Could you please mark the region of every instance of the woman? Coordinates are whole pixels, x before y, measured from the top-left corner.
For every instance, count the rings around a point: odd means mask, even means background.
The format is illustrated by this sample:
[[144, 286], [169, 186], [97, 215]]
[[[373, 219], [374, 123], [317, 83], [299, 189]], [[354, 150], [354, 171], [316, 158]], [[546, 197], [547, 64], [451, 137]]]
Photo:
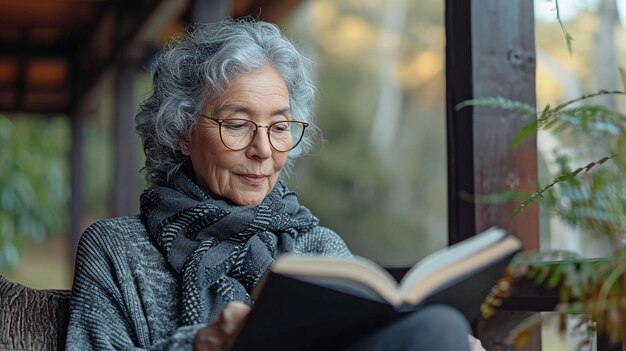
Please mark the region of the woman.
[[[200, 27], [183, 40], [172, 45], [158, 58], [153, 77], [153, 93], [142, 105], [136, 118], [137, 130], [143, 142], [146, 159], [145, 173], [150, 187], [141, 195], [141, 215], [99, 221], [86, 230], [81, 238], [77, 254], [67, 345], [69, 350], [139, 348], [146, 349], [225, 350], [230, 347], [252, 304], [250, 291], [280, 253], [351, 256], [344, 243], [333, 231], [318, 225], [318, 220], [304, 207], [279, 179], [295, 158], [305, 153], [311, 144], [312, 108], [315, 90], [307, 76], [305, 60], [275, 26], [257, 21], [226, 22]], [[406, 321], [374, 333], [366, 340], [355, 340], [354, 349], [406, 339], [403, 345], [424, 346], [428, 349], [468, 350], [466, 322], [457, 313], [443, 307], [435, 307], [416, 314]], [[436, 338], [428, 337], [434, 330], [440, 335]], [[439, 339], [446, 341], [434, 348]]]

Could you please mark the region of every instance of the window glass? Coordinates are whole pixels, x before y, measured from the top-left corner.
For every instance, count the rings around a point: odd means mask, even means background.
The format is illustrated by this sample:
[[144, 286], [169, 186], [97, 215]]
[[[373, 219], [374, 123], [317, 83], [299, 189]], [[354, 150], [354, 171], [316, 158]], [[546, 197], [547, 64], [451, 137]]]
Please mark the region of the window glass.
[[297, 163], [290, 181], [299, 194], [301, 202], [310, 208], [323, 224], [340, 234], [354, 253], [371, 258], [385, 265], [392, 266], [411, 264], [428, 253], [447, 245], [447, 186], [445, 132], [445, 33], [442, 1], [370, 0], [332, 1], [328, 0], [305, 1], [281, 26], [314, 63], [316, 83], [320, 97], [316, 112], [324, 140], [312, 154]]
[[[571, 55], [568, 51], [564, 34], [558, 20], [554, 1], [535, 0], [537, 67], [537, 108], [541, 110], [548, 104], [552, 106], [603, 90], [624, 90], [626, 77], [620, 78], [619, 67], [625, 67], [626, 57], [626, 0], [559, 1], [559, 14], [567, 30], [573, 38]], [[580, 225], [580, 219], [598, 220], [609, 212], [597, 211], [598, 205], [582, 206], [589, 201], [607, 201], [597, 198], [609, 185], [624, 191], [623, 180], [613, 171], [613, 175], [601, 178], [603, 183], [587, 184], [587, 173], [576, 178], [582, 183], [572, 187], [555, 187], [560, 199], [559, 208], [571, 209], [576, 207], [579, 212], [573, 219], [565, 219], [542, 205], [541, 226], [541, 248], [564, 249], [576, 251], [587, 257], [607, 256], [611, 251], [611, 247], [603, 234], [604, 230], [597, 226], [590, 229]], [[589, 132], [581, 133], [570, 127], [554, 132], [539, 131], [538, 138], [540, 185], [548, 185], [562, 170], [563, 162], [567, 162], [572, 170], [584, 166], [609, 154], [608, 145], [625, 135], [607, 133], [606, 127], [611, 126], [598, 124]], [[626, 101], [624, 97], [607, 95], [591, 99], [585, 99], [581, 103], [572, 105], [593, 104], [623, 112]], [[590, 174], [598, 174], [615, 167], [615, 163], [611, 161], [594, 168]], [[574, 118], [572, 122], [580, 121]]]

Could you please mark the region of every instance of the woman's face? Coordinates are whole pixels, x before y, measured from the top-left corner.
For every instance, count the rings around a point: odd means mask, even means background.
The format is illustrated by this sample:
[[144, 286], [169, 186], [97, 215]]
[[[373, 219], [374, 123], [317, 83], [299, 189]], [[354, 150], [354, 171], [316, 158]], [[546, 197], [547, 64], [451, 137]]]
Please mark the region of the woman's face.
[[[271, 146], [265, 128], [259, 128], [251, 145], [243, 150], [235, 151], [226, 148], [221, 141], [217, 122], [200, 116], [189, 141], [182, 148], [184, 154], [190, 156], [196, 176], [196, 181], [205, 189], [238, 205], [258, 205], [273, 188], [285, 163], [288, 153], [275, 151]], [[276, 121], [291, 120], [289, 92], [281, 75], [270, 65], [266, 65], [262, 69], [247, 73], [235, 78], [221, 96], [216, 96], [209, 100], [202, 113], [207, 116], [220, 119], [239, 118], [251, 120], [260, 125], [266, 125]]]

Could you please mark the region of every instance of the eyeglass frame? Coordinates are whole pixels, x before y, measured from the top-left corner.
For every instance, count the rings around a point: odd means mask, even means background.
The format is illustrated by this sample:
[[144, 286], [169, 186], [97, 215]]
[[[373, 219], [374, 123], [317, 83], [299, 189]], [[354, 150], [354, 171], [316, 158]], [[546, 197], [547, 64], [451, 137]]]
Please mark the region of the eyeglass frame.
[[[276, 121], [264, 126], [260, 125], [255, 122], [251, 120], [240, 118], [216, 118], [203, 114], [199, 114], [199, 116], [206, 118], [215, 122], [218, 124], [220, 140], [224, 146], [228, 149], [232, 151], [240, 151], [246, 149], [251, 146], [256, 138], [257, 132], [259, 128], [266, 128], [266, 132], [268, 136], [268, 140], [272, 148], [278, 152], [288, 152], [296, 148], [304, 138], [304, 134], [306, 129], [310, 124], [306, 122], [296, 120]], [[236, 149], [230, 147], [224, 142], [222, 134], [222, 123], [228, 120], [237, 120], [246, 121], [252, 123], [255, 127], [252, 136], [251, 141], [244, 147]], [[290, 149], [286, 150], [279, 150], [273, 145], [272, 140], [270, 133], [270, 128], [276, 124], [283, 123], [285, 122], [296, 123], [302, 125], [302, 133], [297, 143], [294, 144]]]

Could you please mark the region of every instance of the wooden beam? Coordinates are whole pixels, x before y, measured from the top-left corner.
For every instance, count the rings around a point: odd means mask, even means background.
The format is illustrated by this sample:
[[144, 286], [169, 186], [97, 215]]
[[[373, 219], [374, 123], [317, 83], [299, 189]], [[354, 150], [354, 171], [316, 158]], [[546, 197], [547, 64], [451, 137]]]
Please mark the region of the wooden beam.
[[67, 42], [63, 42], [51, 44], [45, 44], [39, 43], [35, 44], [28, 41], [19, 40], [19, 42], [7, 43], [2, 43], [2, 49], [0, 52], [0, 57], [7, 58], [25, 56], [33, 58], [64, 58], [71, 54], [74, 48], [69, 46]]
[[88, 1], [78, 0], [51, 1], [51, 0], [42, 1], [2, 0], [0, 3], [0, 12], [2, 12], [2, 22], [0, 22], [0, 27], [11, 27], [22, 26], [48, 28], [58, 27], [65, 28], [74, 28], [78, 24], [88, 23], [92, 20], [94, 15], [106, 0], [92, 0]]
[[[80, 63], [72, 73], [73, 81], [71, 109], [80, 111], [82, 102], [90, 99], [89, 95], [94, 95], [103, 79], [108, 74], [116, 67], [126, 62], [136, 62], [140, 60], [144, 49], [173, 21], [180, 16], [184, 9], [189, 6], [189, 0], [147, 0], [133, 6], [131, 11], [125, 11], [131, 8], [128, 2], [114, 2], [121, 7], [108, 9], [109, 13], [102, 16], [100, 30], [95, 30], [92, 37], [86, 39], [85, 44], [75, 55], [75, 61]], [[114, 27], [119, 24], [124, 26], [124, 36], [116, 37]], [[112, 42], [107, 45], [93, 46], [101, 38], [111, 38]]]
[[[28, 61], [28, 57], [23, 53], [19, 55], [17, 62], [17, 78], [15, 86], [16, 97], [15, 106], [18, 110], [20, 109], [24, 109], [25, 105], [24, 105], [26, 93], [26, 76]], [[26, 41], [28, 36], [28, 32], [24, 29], [22, 32], [22, 41]]]
[[246, 2], [242, 1], [238, 3], [242, 4], [234, 3], [234, 12], [233, 17], [237, 18], [246, 16], [250, 16], [268, 22], [277, 23], [287, 16], [290, 13], [301, 3], [301, 0], [283, 0], [279, 1], [271, 0], [255, 0]]
[[58, 108], [60, 107], [49, 108], [51, 107], [34, 107], [26, 106], [22, 107], [12, 106], [3, 106], [0, 103], [0, 111], [7, 113], [35, 113], [39, 115], [44, 116], [55, 117], [59, 115], [68, 115], [71, 111], [64, 107]]

